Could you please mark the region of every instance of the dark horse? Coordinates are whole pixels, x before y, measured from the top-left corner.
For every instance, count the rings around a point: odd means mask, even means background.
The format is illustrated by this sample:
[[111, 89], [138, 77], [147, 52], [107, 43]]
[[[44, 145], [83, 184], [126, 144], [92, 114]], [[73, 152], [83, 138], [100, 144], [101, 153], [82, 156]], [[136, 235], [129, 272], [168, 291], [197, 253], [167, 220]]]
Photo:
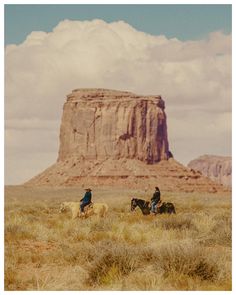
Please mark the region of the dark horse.
[[[144, 215], [148, 215], [151, 213], [150, 210], [151, 209], [149, 206], [150, 202], [140, 199], [134, 198], [131, 201], [131, 211], [134, 211], [137, 206], [140, 208], [143, 214]], [[160, 207], [157, 207], [156, 210], [156, 214], [169, 213], [169, 214], [174, 213], [174, 214], [176, 213], [175, 208], [173, 204], [174, 203], [167, 202], [163, 202]]]

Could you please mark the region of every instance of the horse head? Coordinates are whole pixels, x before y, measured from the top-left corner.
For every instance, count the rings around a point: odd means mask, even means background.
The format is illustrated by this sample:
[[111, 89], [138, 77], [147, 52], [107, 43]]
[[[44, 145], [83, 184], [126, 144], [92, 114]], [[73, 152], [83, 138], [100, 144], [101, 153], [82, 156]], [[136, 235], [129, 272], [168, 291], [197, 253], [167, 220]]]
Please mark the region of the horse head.
[[137, 199], [136, 198], [132, 198], [131, 203], [131, 211], [134, 211], [137, 206]]
[[61, 213], [65, 211], [66, 209], [66, 202], [64, 202], [60, 204], [59, 214], [60, 213]]

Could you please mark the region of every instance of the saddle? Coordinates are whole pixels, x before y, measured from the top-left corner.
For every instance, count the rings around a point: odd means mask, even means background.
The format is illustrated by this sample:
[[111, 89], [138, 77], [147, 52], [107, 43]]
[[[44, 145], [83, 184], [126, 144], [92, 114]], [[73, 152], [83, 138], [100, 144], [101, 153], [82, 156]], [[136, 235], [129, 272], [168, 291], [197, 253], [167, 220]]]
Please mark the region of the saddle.
[[93, 202], [90, 203], [84, 207], [84, 210], [87, 211], [88, 209], [92, 209], [93, 207]]
[[159, 201], [156, 206], [156, 208], [157, 208], [161, 207], [163, 203], [162, 200], [159, 200]]
[[161, 207], [163, 203], [161, 199], [155, 206], [154, 209], [155, 215], [157, 213], [159, 208]]

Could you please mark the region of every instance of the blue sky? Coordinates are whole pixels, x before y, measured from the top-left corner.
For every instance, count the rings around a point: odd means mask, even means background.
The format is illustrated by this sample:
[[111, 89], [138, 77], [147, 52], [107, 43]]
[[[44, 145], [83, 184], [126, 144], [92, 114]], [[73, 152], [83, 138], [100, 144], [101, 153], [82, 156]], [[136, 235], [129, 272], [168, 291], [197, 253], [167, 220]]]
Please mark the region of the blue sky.
[[5, 5], [5, 45], [14, 43], [15, 44], [21, 43], [31, 31], [43, 31], [50, 32], [62, 19], [79, 20], [90, 20], [96, 18], [102, 19], [107, 22], [111, 22], [119, 20], [123, 20], [139, 30], [155, 35], [163, 34], [169, 38], [175, 37], [181, 40], [195, 40], [205, 38], [210, 32], [220, 30], [226, 33], [231, 33], [232, 22], [231, 11], [231, 5], [182, 5], [178, 4], [174, 5], [104, 5], [59, 5], [55, 4], [49, 5], [19, 5]]

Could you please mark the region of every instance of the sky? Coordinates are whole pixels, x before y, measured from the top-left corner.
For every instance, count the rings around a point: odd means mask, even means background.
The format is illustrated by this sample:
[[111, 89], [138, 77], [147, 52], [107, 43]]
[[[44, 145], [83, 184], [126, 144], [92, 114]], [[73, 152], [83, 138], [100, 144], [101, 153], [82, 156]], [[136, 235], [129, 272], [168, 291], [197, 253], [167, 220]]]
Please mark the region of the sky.
[[203, 154], [231, 155], [231, 101], [232, 97], [231, 84], [231, 5], [226, 5], [22, 5], [5, 5], [5, 184], [21, 184], [56, 162], [59, 145], [59, 134], [62, 108], [68, 94], [75, 88], [96, 87], [131, 91], [137, 94], [160, 94], [165, 99], [170, 149], [176, 159], [185, 165], [191, 160]]
[[177, 38], [180, 40], [194, 40], [206, 37], [210, 32], [221, 30], [226, 33], [230, 33], [232, 25], [231, 12], [231, 5], [160, 5], [100, 5], [62, 5], [5, 5], [5, 44], [18, 44], [24, 41], [24, 40], [31, 31], [39, 30], [50, 32], [62, 19], [79, 20], [85, 20], [102, 19], [108, 23], [121, 20], [125, 21], [138, 30], [154, 35], [164, 35], [168, 38]]

